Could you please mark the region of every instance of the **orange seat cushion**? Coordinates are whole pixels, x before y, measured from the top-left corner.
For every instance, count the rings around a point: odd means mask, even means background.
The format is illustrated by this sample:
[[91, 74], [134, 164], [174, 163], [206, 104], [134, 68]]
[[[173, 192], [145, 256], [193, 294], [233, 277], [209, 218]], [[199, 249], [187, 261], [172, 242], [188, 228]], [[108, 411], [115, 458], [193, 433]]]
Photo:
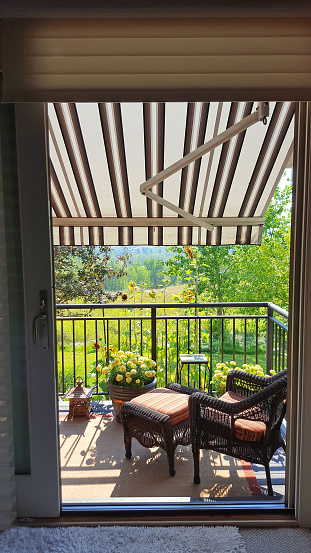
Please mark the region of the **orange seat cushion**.
[[189, 418], [189, 395], [176, 392], [172, 390], [164, 388], [158, 388], [156, 389], [141, 395], [131, 400], [134, 403], [154, 410], [169, 416], [171, 421], [172, 426], [180, 422]]
[[266, 429], [265, 423], [261, 421], [250, 420], [246, 419], [237, 419], [235, 422], [235, 438], [240, 440], [247, 441], [262, 441], [264, 437]]
[[[244, 441], [262, 441], [264, 437], [266, 429], [265, 423], [261, 421], [250, 420], [246, 419], [237, 419], [235, 422], [235, 438]], [[236, 403], [246, 398], [242, 395], [235, 393], [231, 391], [227, 391], [226, 393], [219, 398], [220, 399], [229, 403]]]
[[230, 403], [235, 403], [245, 399], [245, 397], [241, 395], [231, 391], [228, 391], [218, 398], [221, 400]]

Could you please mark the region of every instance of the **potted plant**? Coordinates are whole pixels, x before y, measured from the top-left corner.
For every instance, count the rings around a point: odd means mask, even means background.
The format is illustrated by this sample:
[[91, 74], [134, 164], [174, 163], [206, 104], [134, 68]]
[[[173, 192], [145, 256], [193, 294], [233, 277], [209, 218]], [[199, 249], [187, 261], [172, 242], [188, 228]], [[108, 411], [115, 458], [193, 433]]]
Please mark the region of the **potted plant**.
[[157, 382], [156, 375], [156, 362], [153, 360], [130, 351], [123, 351], [121, 350], [116, 353], [111, 352], [113, 360], [106, 366], [106, 359], [100, 360], [97, 365], [97, 370], [100, 375], [98, 381], [101, 388], [105, 391], [105, 387], [107, 387], [118, 421], [122, 403], [130, 400], [137, 396], [152, 390], [156, 387]]

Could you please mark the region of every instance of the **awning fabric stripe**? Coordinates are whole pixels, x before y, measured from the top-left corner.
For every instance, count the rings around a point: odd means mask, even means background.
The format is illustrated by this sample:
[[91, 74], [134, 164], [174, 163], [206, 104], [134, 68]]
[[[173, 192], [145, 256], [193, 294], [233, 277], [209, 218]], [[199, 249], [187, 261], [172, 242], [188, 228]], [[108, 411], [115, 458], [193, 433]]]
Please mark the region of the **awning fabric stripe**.
[[[184, 103], [150, 103], [48, 104], [49, 118], [51, 191], [55, 244], [68, 245], [174, 245], [205, 244], [209, 245], [260, 244], [263, 218], [293, 145], [293, 125], [294, 103], [270, 103], [270, 116], [266, 126], [259, 122], [154, 187], [154, 193], [198, 217], [206, 218], [212, 224], [216, 217], [217, 223], [212, 232], [192, 225], [180, 216], [140, 194], [140, 184], [254, 111], [257, 102], [212, 103], [208, 102]], [[247, 218], [247, 225], [243, 225], [243, 218]], [[234, 221], [228, 225], [229, 218]]]

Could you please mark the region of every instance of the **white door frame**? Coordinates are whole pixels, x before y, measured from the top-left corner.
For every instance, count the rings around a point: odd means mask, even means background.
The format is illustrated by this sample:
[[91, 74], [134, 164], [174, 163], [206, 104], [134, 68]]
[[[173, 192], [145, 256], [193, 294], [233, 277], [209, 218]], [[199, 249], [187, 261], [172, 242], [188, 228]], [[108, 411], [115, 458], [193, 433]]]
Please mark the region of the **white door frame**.
[[[52, 279], [52, 260], [51, 219], [49, 195], [48, 156], [46, 116], [45, 104], [16, 104], [16, 126], [21, 215], [21, 223], [25, 309], [26, 354], [27, 362], [29, 415], [31, 475], [16, 476], [17, 496], [17, 517], [57, 517], [60, 513], [59, 445], [58, 434], [56, 361], [54, 301]], [[35, 317], [40, 314], [40, 291], [46, 291], [47, 300], [42, 311], [46, 313], [46, 318], [37, 320], [37, 344], [34, 343], [33, 324]]]

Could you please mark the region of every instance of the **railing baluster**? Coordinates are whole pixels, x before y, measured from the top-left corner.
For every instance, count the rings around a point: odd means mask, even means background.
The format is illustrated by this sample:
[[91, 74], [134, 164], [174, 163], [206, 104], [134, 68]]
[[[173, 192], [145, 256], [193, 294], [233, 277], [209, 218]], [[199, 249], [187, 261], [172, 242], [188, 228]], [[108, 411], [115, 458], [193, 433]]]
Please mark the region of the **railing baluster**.
[[[210, 364], [212, 370], [213, 354], [213, 331], [212, 318], [210, 318]], [[205, 389], [206, 387], [206, 381], [205, 383]]]
[[[98, 361], [98, 350], [96, 346], [95, 357], [96, 357], [95, 361], [95, 365], [96, 369], [95, 368], [96, 376], [96, 391], [98, 394], [98, 373], [97, 369]], [[98, 342], [98, 322], [99, 321], [95, 320], [95, 335], [96, 345]]]
[[156, 337], [157, 331], [157, 321], [156, 319], [157, 311], [156, 307], [153, 306], [151, 309], [151, 342], [152, 350], [151, 355], [153, 360], [157, 362], [157, 340], [156, 342], [157, 335]]
[[73, 371], [74, 381], [75, 383], [76, 375], [76, 359], [75, 342], [75, 320], [72, 321], [73, 325]]
[[277, 373], [278, 367], [278, 330], [275, 323], [273, 323], [274, 329], [275, 338], [274, 353], [275, 358], [274, 361], [274, 369]]
[[279, 337], [278, 344], [279, 342], [278, 361], [278, 373], [281, 369], [281, 327], [279, 327]]
[[221, 334], [222, 338], [221, 355], [222, 363], [224, 360], [224, 321], [225, 320], [221, 319]]
[[255, 350], [256, 348], [255, 355], [255, 361], [257, 365], [258, 363], [258, 319], [256, 319], [256, 343]]
[[244, 364], [246, 364], [246, 357], [247, 359], [246, 355], [247, 341], [246, 339], [247, 333], [246, 316], [244, 319]]
[[84, 321], [84, 361], [85, 365], [84, 370], [84, 386], [88, 387], [87, 386], [87, 360], [86, 343], [86, 318]]
[[[166, 343], [165, 352], [165, 386], [168, 382], [167, 373], [168, 360], [167, 349], [168, 338], [167, 340], [167, 317], [165, 320], [165, 345]], [[170, 381], [171, 379], [171, 373], [170, 375]]]
[[[180, 373], [180, 378], [178, 373], [179, 359], [179, 330], [178, 323], [179, 319], [177, 317], [176, 320], [176, 382], [181, 382], [181, 375]], [[182, 367], [181, 368], [182, 370]]]
[[235, 348], [236, 332], [236, 322], [234, 318], [233, 319], [233, 361], [235, 361]]
[[64, 322], [62, 319], [61, 324], [61, 335], [62, 353], [62, 392], [64, 395], [65, 391], [65, 387], [64, 370], [64, 339], [63, 322]]
[[284, 370], [285, 366], [285, 329], [282, 329], [283, 340], [282, 357], [282, 370]]

